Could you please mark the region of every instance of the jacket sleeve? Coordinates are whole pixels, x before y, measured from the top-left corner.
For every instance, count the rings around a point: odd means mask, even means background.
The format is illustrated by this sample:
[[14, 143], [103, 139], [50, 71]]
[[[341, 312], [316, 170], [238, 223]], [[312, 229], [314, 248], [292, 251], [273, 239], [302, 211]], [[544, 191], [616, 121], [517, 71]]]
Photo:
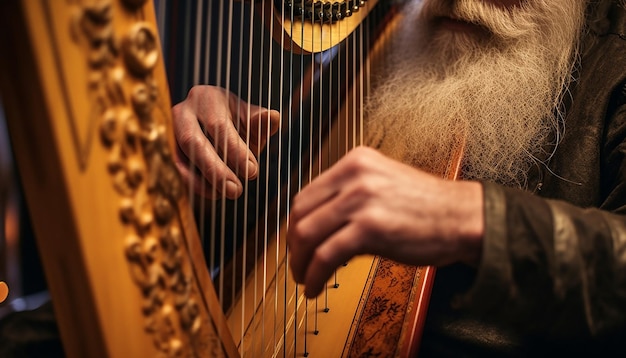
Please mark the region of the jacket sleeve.
[[492, 183], [484, 183], [486, 229], [481, 260], [473, 286], [460, 302], [481, 315], [512, 321], [517, 326], [531, 333], [547, 333], [555, 337], [602, 336], [624, 328], [626, 321], [626, 163], [626, 106], [621, 105], [614, 114], [605, 129], [602, 157], [601, 200], [597, 208], [581, 208], [564, 201], [545, 199], [520, 190], [505, 188]]

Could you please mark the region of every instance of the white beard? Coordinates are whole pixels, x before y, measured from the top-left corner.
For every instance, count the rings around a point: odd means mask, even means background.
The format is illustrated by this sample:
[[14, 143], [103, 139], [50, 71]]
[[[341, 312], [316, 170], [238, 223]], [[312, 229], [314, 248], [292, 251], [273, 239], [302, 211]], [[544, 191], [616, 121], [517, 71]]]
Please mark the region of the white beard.
[[[495, 181], [507, 185], [525, 187], [527, 173], [531, 165], [547, 160], [558, 142], [562, 116], [559, 108], [562, 96], [566, 94], [576, 55], [577, 44], [584, 20], [584, 2], [579, 0], [533, 0], [508, 10], [474, 0], [425, 0], [423, 6], [418, 0], [407, 11], [392, 47], [399, 50], [392, 54], [391, 69], [375, 88], [366, 109], [366, 144], [374, 146], [391, 157], [430, 171], [441, 172], [441, 164], [449, 161], [454, 147], [464, 142], [463, 178]], [[489, 30], [490, 36], [485, 37], [434, 28], [432, 20], [438, 16], [452, 14], [457, 18], [480, 24]]]

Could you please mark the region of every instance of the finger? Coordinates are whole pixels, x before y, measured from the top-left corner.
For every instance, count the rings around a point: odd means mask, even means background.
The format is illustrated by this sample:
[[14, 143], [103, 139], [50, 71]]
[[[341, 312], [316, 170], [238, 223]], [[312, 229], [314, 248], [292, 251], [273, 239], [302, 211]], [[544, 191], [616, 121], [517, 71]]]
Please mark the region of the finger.
[[231, 120], [220, 122], [219, 127], [215, 127], [211, 135], [214, 139], [215, 146], [219, 149], [219, 154], [228, 164], [228, 166], [234, 170], [237, 176], [250, 179], [255, 178], [258, 173], [258, 164], [254, 154], [253, 154], [248, 145], [240, 135], [240, 129], [236, 128]]
[[238, 97], [222, 88], [211, 86], [194, 86], [190, 91], [185, 102], [189, 102], [191, 116], [195, 115], [205, 137], [208, 137], [218, 155], [238, 177], [251, 178], [256, 176], [258, 165], [245, 144], [239, 137], [238, 130], [233, 123], [233, 114], [239, 116], [238, 108], [232, 104], [240, 101]]
[[221, 191], [217, 190], [218, 188], [214, 187], [200, 175], [195, 171], [195, 167], [191, 166], [180, 149], [181, 148], [177, 148], [175, 159], [175, 164], [183, 180], [190, 186], [194, 193], [208, 199], [220, 199], [222, 196]]
[[349, 152], [345, 157], [341, 159], [334, 165], [315, 179], [300, 192], [294, 199], [292, 205], [292, 213], [299, 217], [306, 215], [315, 208], [320, 205], [347, 185], [346, 184], [359, 178], [366, 178], [369, 172], [376, 170], [376, 163], [385, 158], [374, 150], [370, 148], [362, 147], [358, 147]]
[[275, 110], [269, 110], [265, 108], [253, 105], [251, 105], [250, 112], [250, 123], [245, 123], [246, 129], [248, 128], [250, 148], [256, 157], [265, 147], [269, 138], [279, 130], [280, 126], [280, 113]]
[[303, 217], [310, 214], [314, 210], [337, 195], [342, 187], [343, 181], [340, 179], [344, 170], [341, 161], [319, 176], [300, 191], [292, 200], [292, 209], [290, 218], [296, 221]]
[[210, 138], [218, 154], [238, 177], [252, 179], [258, 174], [258, 164], [253, 154], [249, 149], [245, 141], [240, 136], [241, 126], [239, 120], [235, 121], [232, 119], [241, 117], [243, 113], [241, 105], [238, 107], [232, 103], [243, 102], [235, 94], [209, 87], [204, 96], [195, 95], [194, 97], [197, 101], [195, 105], [198, 116], [198, 120], [203, 127], [205, 135]]
[[342, 228], [349, 220], [355, 208], [357, 201], [352, 196], [344, 195], [340, 195], [334, 197], [319, 207], [300, 219], [292, 219], [290, 223], [287, 238], [292, 258], [291, 263], [292, 272], [295, 280], [300, 283], [304, 282], [307, 267], [316, 248], [326, 239]]
[[243, 163], [243, 160], [248, 160], [247, 165], [234, 164], [243, 171], [242, 177], [252, 179], [258, 175], [258, 163], [255, 159], [264, 148], [269, 137], [278, 131], [280, 120], [280, 115], [278, 111], [268, 109], [248, 103], [233, 96], [235, 100], [231, 100], [232, 111], [237, 114], [239, 120], [235, 122], [240, 138], [244, 141], [239, 143], [236, 150], [238, 151], [237, 159], [238, 163]]
[[309, 265], [308, 265], [304, 282], [305, 286], [305, 295], [310, 298], [318, 296], [322, 291], [326, 283], [331, 277], [336, 269], [356, 255], [361, 254], [359, 237], [362, 232], [354, 225], [347, 225], [317, 247]]
[[221, 159], [211, 144], [202, 131], [193, 113], [182, 109], [177, 114], [177, 123], [174, 130], [178, 145], [185, 157], [190, 161], [191, 165], [199, 169], [203, 176], [211, 186], [215, 187], [228, 198], [233, 199], [240, 195], [243, 187], [235, 174]]

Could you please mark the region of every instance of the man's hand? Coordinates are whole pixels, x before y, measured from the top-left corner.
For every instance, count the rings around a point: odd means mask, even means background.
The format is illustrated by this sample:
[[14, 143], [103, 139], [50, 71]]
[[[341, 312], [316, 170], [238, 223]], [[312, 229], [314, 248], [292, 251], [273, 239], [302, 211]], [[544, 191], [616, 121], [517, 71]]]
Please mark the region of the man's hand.
[[190, 91], [186, 99], [173, 107], [174, 129], [177, 146], [176, 164], [183, 178], [193, 187], [195, 192], [213, 200], [223, 197], [234, 199], [241, 195], [243, 186], [240, 179], [254, 179], [258, 173], [258, 164], [256, 157], [266, 145], [267, 138], [277, 132], [280, 120], [279, 112], [246, 103], [233, 94], [221, 88], [212, 86], [195, 86]]
[[447, 181], [392, 160], [369, 148], [362, 147], [354, 150], [302, 190], [293, 201], [287, 240], [290, 248], [290, 264], [295, 281], [306, 284], [305, 293], [308, 297], [314, 297], [321, 292], [325, 283], [337, 267], [359, 254], [372, 254], [379, 255], [401, 262], [416, 265], [445, 265], [457, 262], [475, 264], [479, 261], [484, 228], [482, 187], [480, 183]]

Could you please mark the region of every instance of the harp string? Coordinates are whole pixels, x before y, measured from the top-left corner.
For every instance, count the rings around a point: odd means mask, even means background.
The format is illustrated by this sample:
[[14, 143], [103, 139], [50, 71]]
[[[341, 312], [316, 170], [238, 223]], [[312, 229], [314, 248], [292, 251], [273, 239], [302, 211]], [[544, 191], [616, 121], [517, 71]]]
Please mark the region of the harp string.
[[[257, 216], [263, 213], [268, 213], [264, 216], [264, 224], [262, 233], [263, 251], [263, 256], [267, 257], [268, 240], [269, 216], [269, 195], [265, 195], [263, 205], [262, 212], [257, 212]], [[262, 290], [261, 293], [262, 297], [261, 302], [261, 319], [264, 323], [266, 316], [265, 307], [265, 294], [267, 266], [267, 260], [263, 260], [263, 265], [261, 275]], [[262, 329], [261, 336], [261, 342], [254, 342], [253, 348], [258, 344], [262, 346], [265, 341], [265, 325], [255, 325], [254, 329], [255, 333], [253, 337], [255, 341], [258, 336], [258, 328]], [[270, 152], [266, 151], [266, 169], [265, 192], [269, 192], [270, 160]], [[268, 79], [267, 84], [267, 91], [268, 93], [266, 106], [270, 106], [272, 85]], [[267, 45], [269, 51], [268, 62], [272, 63], [273, 59], [272, 43], [270, 40]], [[257, 300], [257, 292], [258, 282], [256, 281], [258, 277], [257, 268], [255, 265], [255, 303]], [[263, 18], [267, 18], [266, 9], [266, 0], [263, 0], [261, 9]], [[263, 63], [265, 56], [261, 56], [259, 72], [262, 73], [264, 68]], [[266, 36], [261, 36], [261, 47], [264, 51]], [[274, 23], [273, 17], [271, 17], [269, 26], [271, 31], [273, 31]], [[255, 244], [255, 254], [257, 258], [259, 254], [257, 250], [259, 244]], [[270, 136], [268, 131], [266, 139], [268, 146], [270, 143]], [[262, 95], [259, 92], [259, 103], [263, 103]], [[260, 130], [259, 131], [259, 139], [262, 134]], [[280, 121], [282, 126], [282, 113]], [[259, 129], [261, 128], [261, 123], [259, 123]], [[268, 68], [273, 67], [268, 64]]]
[[[242, 354], [247, 334], [252, 337], [250, 352], [264, 352], [263, 348], [268, 341], [272, 342], [274, 353], [287, 352], [289, 343], [298, 346], [298, 340], [303, 339], [304, 350], [293, 355], [306, 353], [309, 342], [298, 330], [299, 322], [304, 321], [304, 331], [308, 332], [311, 323], [313, 332], [318, 332], [318, 312], [331, 309], [327, 286], [320, 311], [318, 299], [308, 301], [290, 278], [287, 263], [289, 253], [279, 234], [285, 230], [279, 221], [268, 218], [287, 217], [291, 211], [290, 196], [331, 166], [341, 155], [363, 141], [363, 101], [369, 90], [369, 84], [361, 77], [369, 75], [369, 63], [364, 57], [364, 48], [368, 46], [369, 36], [363, 25], [342, 43], [345, 53], [334, 48], [318, 54], [296, 54], [292, 51], [280, 51], [275, 60], [273, 46], [287, 47], [283, 36], [276, 44], [269, 35], [280, 25], [268, 12], [271, 6], [243, 4], [234, 12], [234, 0], [204, 0], [185, 7], [184, 19], [189, 24], [193, 23], [194, 31], [185, 30], [184, 44], [193, 43], [194, 51], [182, 51], [182, 63], [191, 63], [191, 81], [195, 84], [217, 84], [224, 88], [229, 97], [232, 86], [234, 95], [247, 101], [244, 106], [237, 105], [234, 124], [248, 147], [252, 141], [252, 129], [256, 130], [256, 143], [264, 142], [278, 151], [278, 160], [272, 161], [269, 149], [259, 153], [259, 177], [254, 183], [244, 179], [250, 176], [246, 165], [244, 174], [235, 169], [243, 184], [242, 201], [227, 205], [225, 185], [212, 178], [213, 185], [207, 186], [206, 181], [200, 179], [201, 190], [210, 192], [208, 196], [218, 200], [198, 200], [192, 188], [189, 192], [190, 200], [196, 207], [200, 234], [207, 249], [209, 265], [218, 285], [219, 301], [241, 299], [238, 311], [239, 332], [232, 332], [239, 340]], [[279, 134], [270, 138], [268, 130], [263, 134], [262, 126], [270, 122], [269, 116], [254, 123], [240, 123], [239, 118], [251, 118], [253, 101], [267, 108], [280, 108]], [[226, 150], [228, 138], [221, 138], [217, 125], [210, 131], [215, 135], [211, 139], [225, 162], [230, 157], [235, 163], [234, 168], [239, 168], [241, 153]], [[305, 63], [310, 63], [311, 79], [299, 84], [290, 67], [298, 62], [299, 57], [299, 74], [305, 74]], [[327, 107], [314, 107], [314, 100], [306, 102], [309, 108], [301, 106], [307, 89], [316, 99], [329, 102]], [[168, 6], [185, 6], [160, 0], [157, 7], [159, 19], [165, 19]], [[351, 98], [344, 98], [341, 93], [351, 81], [358, 85]], [[246, 230], [252, 215], [260, 219], [261, 229], [252, 231]], [[333, 125], [334, 110], [343, 108], [343, 125]], [[260, 313], [260, 322], [273, 322], [268, 326], [249, 321], [250, 311]], [[275, 191], [275, 206], [270, 203], [270, 185], [280, 188], [286, 185], [287, 191]], [[252, 255], [265, 258], [261, 265], [249, 264]], [[241, 269], [228, 273], [226, 263], [240, 265]], [[268, 19], [269, 25], [259, 27], [257, 18]], [[197, 153], [189, 154], [192, 173]], [[252, 276], [252, 292], [247, 291], [244, 286]], [[237, 256], [237, 248], [250, 246], [253, 251], [241, 250], [241, 256]], [[281, 289], [273, 277], [281, 275], [283, 280]], [[272, 101], [272, 92], [278, 92], [278, 106]], [[341, 275], [335, 272], [335, 286], [339, 286]], [[288, 343], [289, 329], [293, 330], [293, 342]], [[236, 16], [249, 18], [248, 22], [234, 20]], [[283, 5], [280, 11], [282, 17], [289, 16]], [[244, 31], [251, 41], [244, 47]], [[311, 41], [317, 41], [315, 31], [310, 31]], [[236, 73], [237, 81], [231, 82], [230, 73]], [[321, 84], [316, 91], [314, 76]], [[309, 320], [309, 304], [313, 312], [314, 316]], [[296, 175], [282, 175], [284, 169]], [[256, 69], [260, 74], [257, 79], [252, 77]], [[183, 80], [183, 87], [190, 88], [187, 80]], [[252, 89], [255, 82], [259, 82], [257, 90]], [[324, 141], [330, 148], [324, 152]], [[276, 66], [281, 73], [272, 73]], [[274, 265], [267, 265], [273, 256]], [[238, 60], [232, 61], [234, 51]], [[300, 120], [308, 116], [308, 123]], [[261, 35], [253, 33], [260, 28]], [[258, 245], [248, 241], [263, 242]], [[227, 216], [233, 223], [226, 223]], [[280, 297], [282, 289], [286, 295]]]
[[[330, 166], [332, 160], [331, 158], [334, 148], [332, 141], [332, 122], [333, 118], [332, 113], [332, 105], [329, 105], [327, 109], [326, 118], [324, 119], [327, 123], [328, 127], [328, 134], [326, 139], [328, 143], [327, 162], [325, 169], [326, 171]], [[329, 63], [328, 79], [329, 83], [333, 84], [333, 78], [334, 62], [331, 60]], [[324, 293], [324, 311], [327, 312], [330, 310], [328, 303], [328, 288], [325, 284]], [[332, 89], [326, 95], [329, 104], [333, 103], [332, 102]]]
[[[196, 15], [195, 32], [195, 38], [193, 68], [193, 74], [192, 83], [195, 84], [200, 82], [200, 67], [201, 63], [200, 56], [202, 53], [202, 47], [201, 43], [203, 18], [202, 19], [204, 1], [198, 1], [197, 5], [198, 7]], [[198, 226], [199, 236], [203, 242], [201, 246], [205, 246], [204, 238], [205, 228], [205, 223], [201, 220]], [[193, 174], [194, 170], [193, 163], [195, 162], [197, 153], [193, 149], [189, 159], [189, 172]], [[189, 201], [193, 207], [195, 205], [195, 200], [194, 189], [191, 185], [189, 188]], [[201, 180], [201, 190], [203, 193], [206, 189], [205, 180]], [[205, 209], [203, 204], [200, 209], [200, 215], [204, 215]]]
[[[314, 108], [313, 101], [310, 101], [309, 108], [309, 135], [308, 142], [310, 148], [313, 145], [314, 141]], [[306, 298], [305, 305], [306, 303], [305, 312], [305, 324], [304, 347], [304, 352], [305, 356], [308, 356], [308, 343], [309, 321], [309, 300]], [[308, 167], [308, 177], [307, 183], [311, 182], [314, 168], [313, 157], [313, 150], [309, 150]], [[314, 321], [315, 323], [313, 331], [315, 335], [317, 331], [317, 297], [315, 301]], [[311, 53], [310, 58], [311, 67], [315, 72], [315, 55]], [[311, 96], [314, 92], [314, 81], [310, 81], [309, 93]], [[311, 43], [315, 42], [314, 32], [311, 32]], [[303, 8], [306, 0], [301, 0], [301, 5]], [[311, 21], [312, 26], [312, 20]]]
[[[263, 238], [263, 273], [262, 278], [263, 282], [261, 314], [261, 319], [264, 323], [267, 318], [265, 300], [265, 295], [267, 284], [267, 263], [269, 258], [267, 249], [269, 246], [269, 227], [274, 224], [269, 222], [269, 212], [270, 206], [269, 199], [269, 195], [265, 195], [265, 199], [264, 208], [266, 215], [264, 215]], [[266, 162], [265, 160], [266, 169], [265, 192], [269, 194], [270, 186], [270, 159], [269, 150], [266, 150]], [[271, 34], [274, 30], [275, 23], [274, 20], [273, 6], [270, 11], [271, 13], [266, 15], [267, 8], [262, 6], [263, 18], [270, 17], [269, 31]], [[271, 104], [272, 92], [273, 87], [268, 79], [267, 91], [268, 93], [266, 107], [270, 108]], [[274, 42], [269, 39], [267, 45], [269, 49], [268, 53], [270, 65], [273, 61], [273, 46]], [[274, 299], [273, 312], [273, 326], [276, 327], [276, 317], [278, 313], [278, 307]], [[265, 341], [265, 325], [261, 325], [262, 334], [261, 335], [261, 346]], [[281, 71], [279, 99], [281, 98], [280, 108], [282, 108], [282, 73]], [[266, 141], [268, 148], [273, 140], [268, 130]], [[276, 336], [272, 334], [274, 348], [276, 345]], [[281, 159], [278, 162], [278, 173], [280, 173], [280, 167]], [[281, 110], [280, 117], [281, 128], [283, 120]], [[261, 36], [263, 43], [268, 36]], [[271, 72], [269, 78], [275, 78]], [[273, 66], [269, 65], [270, 73]], [[274, 138], [280, 139], [280, 135]], [[260, 245], [255, 245], [256, 249]], [[281, 158], [280, 153], [277, 157]], [[280, 183], [280, 174], [278, 178]], [[280, 199], [277, 204], [280, 205]], [[277, 295], [278, 291], [274, 294]]]
[[[282, 319], [283, 323], [286, 318], [286, 291], [280, 303], [283, 307], [279, 307], [279, 285], [282, 283], [278, 281], [278, 274], [281, 261], [281, 242], [280, 238], [281, 226], [280, 220], [276, 220], [275, 237], [276, 246], [275, 253], [275, 281], [274, 312], [273, 341], [274, 355], [278, 353], [279, 348], [279, 343], [285, 343], [284, 336], [282, 340], [277, 336], [279, 328], [284, 333], [285, 331], [285, 325], [280, 325], [277, 319], [279, 310], [283, 313]], [[288, 106], [289, 100], [285, 106], [284, 88], [286, 79], [284, 70], [285, 66], [285, 51], [280, 51], [280, 67], [279, 92], [281, 115], [281, 128], [291, 125], [290, 121], [286, 121], [284, 117], [284, 108], [290, 108], [287, 112], [287, 120], [291, 120], [291, 108]], [[278, 157], [280, 158], [278, 164], [280, 174], [282, 171], [283, 156], [289, 157], [289, 152], [283, 153], [285, 149], [285, 145], [282, 134], [278, 138]], [[281, 210], [283, 202], [282, 191], [278, 190], [278, 202], [276, 218], [280, 218]], [[285, 18], [285, 9], [283, 3], [280, 10], [281, 21], [284, 22]], [[291, 133], [291, 129], [287, 128], [286, 137], [287, 142], [290, 143]], [[282, 188], [282, 175], [278, 174], [278, 188]], [[284, 185], [290, 186], [289, 175], [287, 175]], [[284, 48], [285, 44], [285, 39], [281, 38], [280, 48]], [[290, 166], [289, 159], [286, 166]], [[283, 283], [283, 289], [285, 289], [284, 281]]]
[[[317, 148], [318, 168], [316, 175], [320, 175], [322, 171], [322, 160], [323, 126], [322, 127], [323, 119], [323, 111], [320, 109], [318, 113], [318, 139]], [[319, 66], [319, 82], [324, 84], [324, 57], [322, 53], [317, 55]], [[319, 299], [319, 295], [315, 299], [315, 327], [314, 334], [319, 334]], [[323, 91], [324, 85], [319, 86], [319, 99], [323, 98]], [[314, 21], [315, 20], [311, 19], [311, 26], [314, 26]]]
[[[226, 243], [226, 236], [227, 229], [226, 224], [226, 217], [228, 208], [226, 194], [226, 184], [224, 181], [222, 188], [220, 223], [220, 280], [221, 290], [224, 290], [223, 297], [229, 293], [225, 290], [228, 278], [226, 275], [227, 251], [227, 244], [230, 245], [234, 243]], [[231, 99], [231, 75], [232, 67], [231, 56], [233, 47], [232, 42], [233, 16], [233, 0], [222, 1], [226, 3], [226, 25], [220, 28], [224, 28], [227, 32], [225, 41], [226, 43], [224, 48], [225, 56], [225, 82], [224, 87], [226, 91], [229, 103]], [[225, 135], [222, 143], [223, 149], [222, 159], [225, 163], [229, 163], [230, 155], [228, 143], [229, 139]], [[238, 175], [236, 167], [232, 170]], [[233, 267], [236, 267], [236, 262], [232, 262]], [[233, 115], [234, 117], [239, 113], [236, 111]], [[236, 217], [232, 217], [233, 221], [236, 221]], [[232, 205], [237, 205], [235, 200]]]
[[[247, 215], [249, 202], [248, 198], [249, 194], [249, 183], [246, 179], [244, 182], [244, 206], [242, 223], [246, 223], [248, 219]], [[249, 100], [246, 105], [246, 115], [245, 117], [247, 121], [245, 131], [245, 142], [250, 144], [250, 129], [251, 125], [250, 118], [251, 110]], [[245, 312], [246, 305], [244, 304], [241, 307], [241, 326], [240, 339], [242, 343], [245, 335]], [[250, 83], [251, 79], [250, 69], [252, 65], [252, 41], [248, 45], [248, 56], [247, 60], [248, 66], [248, 72], [247, 83]], [[243, 250], [243, 256], [241, 260], [242, 270], [241, 283], [245, 282], [245, 273], [247, 270], [247, 250]], [[243, 45], [244, 23], [241, 21], [239, 38], [240, 48], [240, 53], [243, 53]], [[237, 77], [239, 80], [238, 87], [241, 92], [242, 84], [241, 86], [243, 67], [243, 61], [239, 61], [239, 74]], [[252, 12], [248, 28], [249, 37], [251, 36], [254, 23], [254, 14]], [[243, 235], [242, 246], [247, 248], [248, 240], [248, 231], [244, 230]], [[235, 286], [236, 282], [235, 277], [236, 271], [233, 271], [233, 301], [235, 296]], [[245, 290], [242, 289], [241, 298], [244, 303], [247, 298]], [[251, 98], [251, 86], [247, 86], [247, 91], [246, 98]], [[244, 177], [249, 177], [249, 166], [246, 164], [245, 169]], [[243, 19], [244, 13], [244, 6], [240, 7], [239, 17]], [[240, 158], [239, 152], [236, 158]], [[233, 234], [233, 238], [237, 235]]]
[[[213, 0], [208, 0], [207, 13], [206, 17], [204, 21], [207, 25], [206, 34], [206, 42], [204, 54], [205, 58], [204, 63], [204, 83], [209, 85], [211, 71], [212, 57], [211, 53], [213, 46], [213, 27], [210, 23], [214, 18], [213, 10], [214, 6]], [[217, 246], [216, 240], [215, 229], [214, 231], [216, 220], [215, 215], [211, 215], [209, 233], [203, 230], [200, 234], [203, 241], [207, 241], [203, 238], [209, 237], [209, 244], [208, 248], [209, 258], [209, 268], [213, 277], [216, 269], [216, 259], [215, 254]], [[201, 202], [199, 218], [203, 229], [206, 222], [206, 202], [200, 197]], [[210, 197], [215, 198], [217, 197], [216, 183], [209, 187], [210, 192]], [[201, 190], [202, 194], [207, 193], [206, 180], [201, 180]], [[212, 213], [216, 212], [217, 202], [212, 199], [210, 211]], [[216, 182], [216, 176], [212, 174], [212, 183]], [[221, 59], [221, 56], [216, 57]]]
[[[288, 310], [289, 293], [288, 265], [285, 265], [285, 274], [283, 280], [284, 291], [285, 293], [283, 300], [283, 330], [282, 349], [285, 355], [287, 348]], [[288, 108], [294, 108], [293, 97], [294, 80], [293, 75], [293, 71], [289, 71], [289, 83]], [[288, 130], [288, 144], [287, 155], [291, 158], [293, 151], [293, 130]], [[283, 19], [288, 15], [291, 22], [291, 33], [293, 33], [293, 12], [287, 15], [285, 13], [285, 5], [283, 1], [282, 8]], [[292, 175], [287, 175], [287, 197], [292, 192]], [[293, 118], [294, 109], [287, 112], [288, 118], [288, 125], [295, 125]], [[293, 66], [294, 53], [291, 47], [288, 53], [289, 57], [289, 66]], [[285, 208], [286, 217], [288, 218], [290, 213], [290, 200], [287, 198]], [[293, 173], [292, 163], [291, 159], [287, 161], [287, 173]], [[284, 253], [285, 262], [287, 262], [289, 255], [288, 247], [285, 244]], [[297, 285], [296, 290], [294, 309], [294, 317], [297, 313]], [[289, 220], [286, 223], [286, 229], [289, 229]], [[296, 341], [296, 335], [294, 335], [294, 344]], [[279, 235], [277, 235], [277, 240], [279, 239]], [[280, 69], [283, 70], [282, 64]]]

